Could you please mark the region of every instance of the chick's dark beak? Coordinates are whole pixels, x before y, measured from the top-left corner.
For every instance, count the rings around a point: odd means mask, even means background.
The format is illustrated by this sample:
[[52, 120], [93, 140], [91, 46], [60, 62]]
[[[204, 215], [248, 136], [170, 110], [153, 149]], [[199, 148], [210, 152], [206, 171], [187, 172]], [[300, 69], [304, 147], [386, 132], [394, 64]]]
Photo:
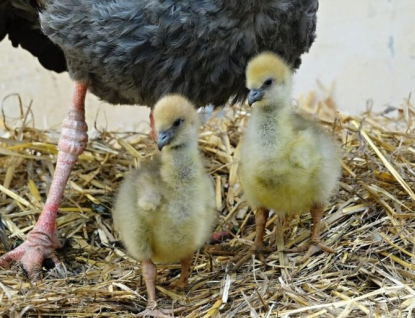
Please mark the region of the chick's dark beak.
[[170, 142], [174, 136], [174, 132], [172, 128], [171, 128], [164, 131], [161, 131], [158, 136], [157, 145], [159, 150], [161, 151], [163, 147], [170, 143]]
[[256, 102], [261, 100], [264, 94], [264, 91], [261, 89], [251, 89], [248, 96], [248, 102], [249, 106], [253, 106], [251, 105]]

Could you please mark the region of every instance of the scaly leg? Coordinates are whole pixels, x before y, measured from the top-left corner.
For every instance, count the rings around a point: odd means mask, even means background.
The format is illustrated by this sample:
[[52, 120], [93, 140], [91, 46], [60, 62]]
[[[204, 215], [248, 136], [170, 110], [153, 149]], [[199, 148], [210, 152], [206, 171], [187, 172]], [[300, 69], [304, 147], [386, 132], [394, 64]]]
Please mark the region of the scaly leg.
[[320, 240], [320, 224], [322, 216], [324, 212], [324, 206], [321, 204], [315, 204], [311, 207], [310, 212], [312, 219], [311, 238], [309, 244], [304, 245], [296, 248], [290, 249], [285, 250], [286, 253], [296, 253], [308, 251], [306, 253], [299, 262], [302, 263], [304, 262], [316, 253], [322, 250], [329, 253], [336, 253], [333, 249], [324, 245]]
[[157, 306], [155, 284], [157, 272], [156, 271], [156, 267], [151, 260], [142, 260], [142, 271], [146, 286], [148, 298], [147, 301], [147, 306], [145, 310], [141, 312], [136, 316], [140, 317], [144, 317], [151, 316], [149, 317], [167, 318], [171, 318], [170, 314], [172, 314], [178, 311], [182, 311], [183, 309], [170, 310], [162, 309], [156, 309]]
[[265, 229], [268, 218], [269, 211], [264, 208], [258, 208], [255, 215], [256, 233], [255, 241], [251, 247], [248, 251], [241, 252], [241, 253], [231, 260], [231, 262], [238, 261], [233, 268], [234, 270], [238, 269], [242, 265], [254, 254], [258, 255], [261, 261], [261, 262], [265, 263], [265, 259], [263, 255], [265, 253], [269, 253], [273, 251], [271, 248], [265, 246], [263, 241], [265, 233]]
[[15, 249], [0, 257], [0, 266], [8, 267], [12, 262], [19, 262], [21, 263], [31, 279], [36, 278], [42, 267], [43, 259], [50, 258], [60, 269], [61, 265], [54, 253], [58, 245], [56, 226], [56, 221], [58, 206], [61, 199], [72, 168], [75, 164], [79, 155], [84, 151], [88, 140], [84, 104], [87, 89], [87, 85], [76, 82], [71, 104], [70, 109], [63, 122], [61, 135], [59, 140], [58, 147], [59, 152], [55, 171], [52, 182], [44, 208], [37, 222], [32, 231], [27, 234], [25, 242]]
[[153, 114], [153, 110], [150, 110], [150, 116], [149, 114], [150, 122], [150, 129], [151, 127], [150, 135], [153, 139], [154, 140], [156, 141], [157, 139], [155, 128], [155, 123]]

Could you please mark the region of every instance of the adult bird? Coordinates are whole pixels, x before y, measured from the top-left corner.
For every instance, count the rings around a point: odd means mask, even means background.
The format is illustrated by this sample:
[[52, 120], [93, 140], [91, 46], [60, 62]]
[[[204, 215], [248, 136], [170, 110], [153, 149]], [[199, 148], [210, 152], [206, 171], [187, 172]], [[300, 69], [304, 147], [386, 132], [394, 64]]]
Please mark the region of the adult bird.
[[[56, 232], [56, 218], [58, 206], [71, 170], [78, 157], [84, 150], [88, 139], [84, 113], [84, 102], [87, 89], [108, 103], [137, 104], [152, 107], [161, 96], [170, 93], [177, 93], [185, 96], [197, 107], [209, 104], [220, 107], [231, 98], [233, 102], [245, 100], [247, 93], [245, 86], [244, 70], [249, 59], [260, 51], [269, 50], [281, 56], [292, 69], [297, 69], [301, 62], [301, 55], [308, 51], [315, 38], [316, 20], [318, 0], [182, 0], [47, 0], [45, 4], [35, 0], [5, 0], [9, 4], [6, 10], [36, 11], [36, 3], [40, 8], [40, 23], [44, 34], [63, 51], [70, 75], [76, 83], [69, 112], [64, 120], [58, 147], [59, 151], [54, 177], [44, 208], [33, 230], [29, 233], [24, 243], [0, 259], [0, 265], [5, 265], [18, 260], [30, 275], [41, 268], [43, 259], [48, 258], [58, 262], [54, 252], [57, 246]], [[38, 27], [36, 19], [34, 27]]]

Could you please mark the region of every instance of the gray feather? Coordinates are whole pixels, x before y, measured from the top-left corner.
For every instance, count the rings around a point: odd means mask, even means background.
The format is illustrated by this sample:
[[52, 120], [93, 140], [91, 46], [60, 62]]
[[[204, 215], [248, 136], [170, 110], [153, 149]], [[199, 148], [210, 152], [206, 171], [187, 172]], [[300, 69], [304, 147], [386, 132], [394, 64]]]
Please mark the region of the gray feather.
[[168, 93], [179, 93], [185, 95], [199, 107], [210, 103], [216, 106], [223, 105], [232, 96], [236, 102], [246, 98], [244, 71], [248, 60], [260, 51], [271, 50], [283, 57], [295, 70], [301, 63], [300, 56], [309, 49], [315, 38], [317, 0], [197, 0], [140, 0], [53, 0], [41, 14], [41, 23], [44, 33], [64, 51], [71, 77], [76, 80], [88, 83], [91, 91], [100, 98], [111, 103], [137, 104], [153, 106], [160, 97]]
[[[300, 66], [302, 53], [307, 52], [315, 39], [317, 0], [98, 0], [2, 0], [0, 4], [0, 41], [7, 33], [14, 46], [20, 45], [35, 55], [46, 68], [61, 71], [68, 68], [72, 79], [89, 83], [90, 91], [105, 101], [115, 104], [138, 104], [152, 107], [159, 98], [168, 93], [182, 93], [198, 106], [212, 104], [216, 106], [224, 105], [231, 97], [233, 102], [246, 99], [244, 72], [248, 60], [260, 51], [269, 50], [278, 53], [294, 70]], [[42, 29], [49, 39], [40, 32], [38, 13], [47, 3], [40, 17]]]

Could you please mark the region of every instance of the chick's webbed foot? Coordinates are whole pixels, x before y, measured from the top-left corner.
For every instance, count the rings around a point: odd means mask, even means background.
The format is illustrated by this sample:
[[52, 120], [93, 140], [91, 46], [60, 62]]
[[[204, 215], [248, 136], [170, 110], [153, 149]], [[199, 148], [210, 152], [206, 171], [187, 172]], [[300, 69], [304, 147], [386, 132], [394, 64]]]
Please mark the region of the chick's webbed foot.
[[312, 219], [311, 238], [310, 243], [296, 248], [291, 249], [287, 249], [283, 252], [288, 253], [298, 253], [306, 251], [305, 255], [301, 258], [299, 262], [303, 263], [307, 260], [313, 255], [321, 250], [330, 253], [334, 253], [336, 251], [320, 242], [320, 224], [321, 220], [324, 210], [324, 206], [321, 204], [315, 204], [311, 207], [310, 212]]
[[250, 248], [240, 252], [240, 253], [230, 260], [231, 263], [235, 263], [234, 267], [233, 265], [233, 270], [237, 270], [240, 267], [245, 263], [254, 255], [263, 263], [265, 263], [265, 254], [269, 254], [275, 250], [270, 247], [268, 247], [262, 244], [258, 245], [253, 244]]
[[284, 250], [285, 253], [299, 253], [306, 252], [304, 256], [299, 260], [299, 263], [303, 263], [306, 261], [313, 255], [320, 251], [324, 251], [330, 253], [335, 253], [335, 250], [325, 245], [319, 241], [314, 241], [309, 244], [308, 244], [294, 248]]

